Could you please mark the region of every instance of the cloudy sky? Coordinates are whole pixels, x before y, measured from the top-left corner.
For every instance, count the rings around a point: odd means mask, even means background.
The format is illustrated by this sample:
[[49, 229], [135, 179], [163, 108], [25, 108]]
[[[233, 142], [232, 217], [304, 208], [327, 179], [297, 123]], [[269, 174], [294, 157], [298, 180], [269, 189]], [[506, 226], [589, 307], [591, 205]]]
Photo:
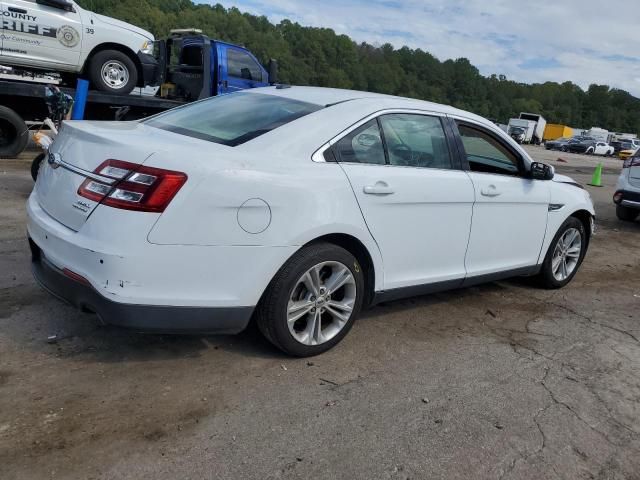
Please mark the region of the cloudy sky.
[[[536, 0], [532, 1], [496, 0], [243, 0], [233, 1], [219, 0], [226, 7], [236, 6], [242, 11], [265, 16], [276, 23], [285, 18], [307, 26], [329, 27], [356, 40], [382, 44], [388, 42], [397, 47], [405, 45], [426, 50], [441, 59], [466, 57], [485, 74], [505, 74], [511, 79], [525, 82], [560, 81], [570, 80], [585, 88], [591, 83], [602, 83], [622, 88], [640, 97], [640, 0], [617, 0], [610, 3], [597, 0]], [[215, 1], [197, 0], [201, 3], [218, 3]]]

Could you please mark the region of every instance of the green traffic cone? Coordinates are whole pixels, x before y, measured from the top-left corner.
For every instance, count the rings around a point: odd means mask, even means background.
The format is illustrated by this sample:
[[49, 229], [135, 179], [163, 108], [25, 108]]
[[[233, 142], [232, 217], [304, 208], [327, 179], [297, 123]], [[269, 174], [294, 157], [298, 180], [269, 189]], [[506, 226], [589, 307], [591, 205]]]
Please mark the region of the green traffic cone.
[[602, 184], [602, 172], [603, 164], [599, 163], [596, 168], [593, 174], [591, 182], [588, 184], [591, 186], [600, 187], [604, 186]]

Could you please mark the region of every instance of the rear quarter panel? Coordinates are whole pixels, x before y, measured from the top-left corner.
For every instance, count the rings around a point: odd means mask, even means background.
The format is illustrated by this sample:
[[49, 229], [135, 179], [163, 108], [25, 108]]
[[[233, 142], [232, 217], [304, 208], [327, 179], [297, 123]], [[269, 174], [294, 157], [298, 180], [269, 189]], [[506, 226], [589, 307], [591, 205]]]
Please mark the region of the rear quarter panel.
[[[363, 243], [372, 257], [376, 271], [376, 288], [382, 285], [382, 263], [377, 246], [367, 229], [347, 178], [337, 163], [314, 163], [309, 156], [292, 162], [277, 155], [265, 155], [254, 158], [256, 154], [240, 148], [222, 147], [224, 154], [216, 147], [217, 155], [200, 158], [198, 174], [189, 176], [191, 184], [187, 190], [179, 193], [148, 234], [149, 243], [164, 245], [300, 247], [321, 236], [339, 233], [353, 236]], [[253, 233], [244, 230], [239, 217], [247, 211], [260, 217], [266, 226], [264, 230]], [[154, 166], [178, 169], [179, 162], [164, 160], [159, 152], [153, 159]], [[247, 201], [269, 206], [254, 212], [242, 207]]]

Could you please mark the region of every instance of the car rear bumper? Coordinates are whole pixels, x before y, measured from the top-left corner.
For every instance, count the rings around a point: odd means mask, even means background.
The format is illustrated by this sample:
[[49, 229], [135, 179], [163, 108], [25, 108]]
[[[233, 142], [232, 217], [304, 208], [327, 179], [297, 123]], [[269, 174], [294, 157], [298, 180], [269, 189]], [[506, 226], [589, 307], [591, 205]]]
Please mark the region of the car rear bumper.
[[622, 194], [621, 199], [618, 204], [625, 207], [632, 208], [640, 210], [640, 192], [633, 192], [625, 190], [618, 190], [615, 194]]
[[253, 312], [254, 307], [198, 307], [130, 304], [122, 303], [108, 299], [93, 288], [90, 284], [82, 282], [81, 278], [72, 278], [50, 262], [37, 244], [29, 237], [29, 242], [32, 254], [32, 269], [34, 277], [41, 286], [55, 296], [77, 308], [97, 314], [102, 323], [130, 328], [145, 332], [170, 333], [202, 333], [231, 334], [238, 333], [246, 328]]

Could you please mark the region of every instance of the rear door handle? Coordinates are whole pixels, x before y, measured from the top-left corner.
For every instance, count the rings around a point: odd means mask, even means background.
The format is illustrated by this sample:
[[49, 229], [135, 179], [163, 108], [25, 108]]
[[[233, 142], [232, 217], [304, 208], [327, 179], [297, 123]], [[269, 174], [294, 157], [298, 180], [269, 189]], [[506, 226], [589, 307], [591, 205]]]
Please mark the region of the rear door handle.
[[27, 14], [27, 10], [25, 9], [13, 7], [8, 7], [8, 11], [16, 13]]
[[481, 189], [481, 193], [483, 196], [490, 197], [495, 197], [500, 195], [502, 193], [494, 186], [496, 185], [488, 185], [490, 186]]
[[378, 181], [375, 185], [370, 185], [364, 186], [363, 191], [365, 194], [374, 195], [389, 195], [394, 193], [394, 191], [387, 183], [382, 181]]

